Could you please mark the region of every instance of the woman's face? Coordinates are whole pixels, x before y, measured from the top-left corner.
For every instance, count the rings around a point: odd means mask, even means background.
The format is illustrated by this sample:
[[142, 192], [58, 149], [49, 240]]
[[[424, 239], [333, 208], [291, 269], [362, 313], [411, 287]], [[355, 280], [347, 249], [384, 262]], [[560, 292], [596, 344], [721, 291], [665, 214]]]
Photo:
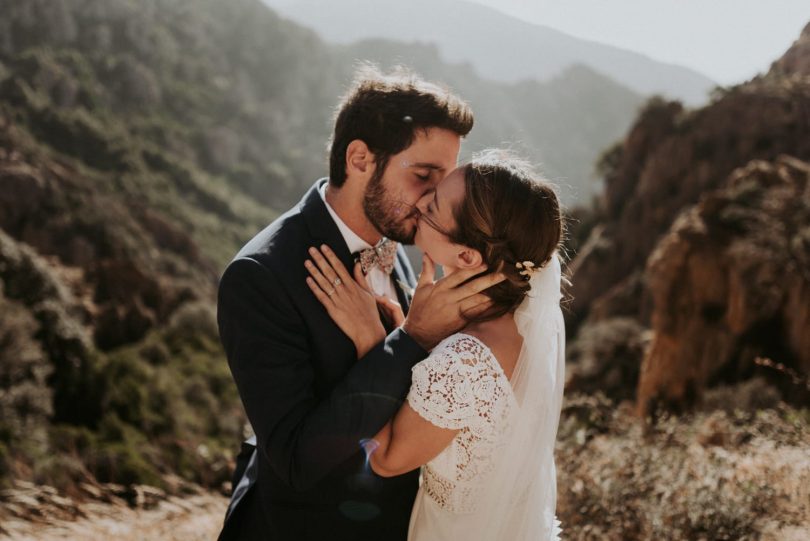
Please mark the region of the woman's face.
[[414, 242], [417, 247], [428, 255], [436, 263], [442, 265], [446, 274], [466, 265], [480, 263], [480, 254], [478, 263], [470, 261], [471, 252], [478, 254], [476, 250], [452, 242], [446, 233], [455, 231], [457, 225], [452, 211], [462, 202], [465, 192], [464, 168], [457, 168], [438, 184], [435, 190], [421, 199], [418, 205], [421, 215], [418, 220], [417, 229]]

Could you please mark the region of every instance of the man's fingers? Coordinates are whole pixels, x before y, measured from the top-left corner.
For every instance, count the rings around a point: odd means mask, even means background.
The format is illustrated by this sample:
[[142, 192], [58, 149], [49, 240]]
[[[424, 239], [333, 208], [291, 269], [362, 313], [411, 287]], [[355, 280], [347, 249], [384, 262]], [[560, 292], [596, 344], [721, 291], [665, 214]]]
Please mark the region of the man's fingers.
[[501, 282], [506, 279], [505, 275], [499, 272], [494, 272], [476, 278], [458, 289], [463, 294], [462, 298], [474, 295], [483, 291]]
[[481, 293], [468, 297], [459, 303], [459, 307], [460, 313], [470, 316], [475, 316], [481, 313], [491, 307], [493, 303], [492, 299]]
[[435, 265], [431, 258], [425, 253], [422, 258], [422, 268], [417, 283], [417, 287], [432, 284], [435, 279]]
[[437, 282], [437, 286], [450, 289], [456, 287], [465, 281], [483, 272], [487, 269], [486, 265], [481, 265], [477, 267], [469, 269], [461, 269], [451, 274], [444, 277]]

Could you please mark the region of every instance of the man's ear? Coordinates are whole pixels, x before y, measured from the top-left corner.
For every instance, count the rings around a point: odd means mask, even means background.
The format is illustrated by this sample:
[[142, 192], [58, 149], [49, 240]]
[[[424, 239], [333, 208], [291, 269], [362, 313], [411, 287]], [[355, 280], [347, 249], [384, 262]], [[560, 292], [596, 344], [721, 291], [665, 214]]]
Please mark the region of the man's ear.
[[372, 175], [374, 168], [374, 155], [369, 149], [365, 142], [359, 139], [355, 139], [349, 143], [346, 152], [346, 179], [356, 177], [366, 177]]
[[457, 263], [456, 267], [460, 269], [479, 267], [482, 264], [483, 260], [482, 256], [479, 251], [471, 248], [464, 247], [457, 255]]

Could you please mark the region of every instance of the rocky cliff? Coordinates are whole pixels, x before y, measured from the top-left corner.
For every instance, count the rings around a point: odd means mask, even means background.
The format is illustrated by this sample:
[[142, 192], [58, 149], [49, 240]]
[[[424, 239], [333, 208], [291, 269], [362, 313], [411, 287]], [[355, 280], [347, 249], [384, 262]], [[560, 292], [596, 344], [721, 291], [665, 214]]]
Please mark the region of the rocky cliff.
[[[810, 163], [783, 156], [775, 162], [754, 161], [732, 173], [723, 187], [704, 195], [699, 203], [680, 215], [648, 259], [645, 273], [653, 307], [651, 317], [653, 338], [642, 365], [638, 388], [638, 405], [643, 413], [660, 406], [689, 406], [706, 386], [748, 378], [757, 372], [757, 359], [769, 359], [788, 365], [800, 374], [810, 374], [810, 193]], [[810, 396], [806, 388], [783, 381], [786, 398], [807, 400]]]
[[[805, 337], [810, 331], [807, 291], [810, 277], [807, 243], [810, 203], [805, 179], [810, 154], [810, 24], [788, 52], [765, 74], [733, 88], [719, 89], [709, 106], [689, 111], [676, 102], [650, 101], [623, 141], [605, 152], [599, 164], [607, 182], [597, 221], [571, 264], [573, 280], [570, 326], [589, 341], [589, 329], [611, 326], [617, 318], [631, 318], [642, 326], [632, 337], [637, 342], [644, 335], [646, 346], [624, 364], [638, 363], [643, 356], [638, 387], [639, 410], [648, 413], [655, 403], [680, 408], [693, 404], [707, 385], [746, 378], [757, 372], [767, 373], [787, 394], [803, 400], [807, 393], [782, 376], [754, 365], [756, 357], [767, 357], [799, 373], [810, 374]], [[584, 385], [588, 378], [575, 369], [573, 385]], [[574, 341], [573, 353], [588, 350]], [[600, 365], [615, 363], [616, 359], [604, 359]], [[590, 373], [599, 374], [605, 370], [591, 368]]]

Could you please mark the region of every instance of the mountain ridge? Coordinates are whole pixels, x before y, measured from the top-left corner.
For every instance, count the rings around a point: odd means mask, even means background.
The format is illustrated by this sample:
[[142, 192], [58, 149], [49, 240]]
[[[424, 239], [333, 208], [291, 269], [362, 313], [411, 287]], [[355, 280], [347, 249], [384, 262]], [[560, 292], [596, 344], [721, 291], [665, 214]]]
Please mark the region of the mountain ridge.
[[[709, 78], [690, 68], [655, 60], [646, 55], [585, 39], [577, 38], [555, 29], [518, 19], [487, 6], [459, 0], [443, 0], [438, 2], [422, 0], [405, 4], [394, 2], [373, 2], [369, 0], [347, 0], [325, 3], [318, 0], [262, 0], [285, 16], [316, 31], [326, 40], [341, 44], [373, 37], [409, 41], [438, 43], [443, 58], [449, 62], [470, 62], [484, 78], [512, 83], [528, 79], [547, 80], [575, 62], [584, 64], [641, 94], [662, 94], [694, 106], [706, 102], [709, 92], [716, 84]], [[505, 53], [497, 47], [499, 43], [505, 44], [511, 54]], [[531, 61], [527, 61], [526, 55], [534, 55]], [[551, 49], [552, 53], [544, 54], [545, 49]]]

